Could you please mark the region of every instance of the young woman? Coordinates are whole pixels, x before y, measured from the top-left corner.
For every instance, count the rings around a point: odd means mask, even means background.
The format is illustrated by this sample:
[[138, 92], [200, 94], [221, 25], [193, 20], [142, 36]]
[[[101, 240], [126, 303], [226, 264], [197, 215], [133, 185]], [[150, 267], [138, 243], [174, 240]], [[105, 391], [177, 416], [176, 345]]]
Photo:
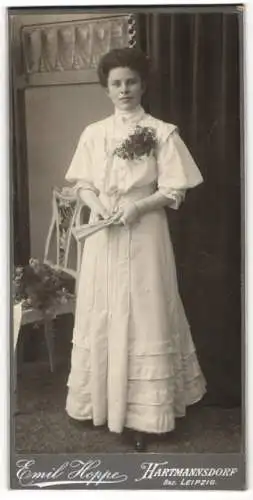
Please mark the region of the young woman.
[[90, 125], [83, 132], [66, 176], [67, 181], [74, 181], [78, 195], [91, 211], [90, 222], [114, 216], [114, 224], [89, 237], [85, 242], [79, 281], [71, 363], [66, 409], [69, 416], [78, 421], [92, 420], [95, 426], [107, 423], [110, 431], [121, 433], [124, 427], [132, 429], [137, 450], [144, 450], [146, 433], [164, 433], [174, 429], [176, 417], [185, 416], [186, 407], [200, 400], [205, 392], [205, 380], [199, 365], [186, 316], [179, 296], [173, 251], [164, 206], [178, 209], [187, 189], [197, 186], [203, 179], [191, 155], [179, 135], [176, 126], [147, 115], [141, 105], [141, 99], [146, 87], [149, 65], [146, 56], [136, 49], [125, 48], [113, 50], [102, 57], [98, 69], [99, 80], [116, 108], [113, 115]]

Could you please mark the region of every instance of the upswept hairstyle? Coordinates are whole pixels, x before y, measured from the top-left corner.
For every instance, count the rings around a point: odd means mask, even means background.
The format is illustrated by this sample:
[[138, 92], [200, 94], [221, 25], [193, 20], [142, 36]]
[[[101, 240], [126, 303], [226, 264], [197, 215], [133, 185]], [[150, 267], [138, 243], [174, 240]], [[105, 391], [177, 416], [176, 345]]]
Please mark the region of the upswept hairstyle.
[[127, 48], [113, 49], [101, 57], [98, 67], [97, 71], [100, 83], [103, 87], [107, 87], [109, 71], [113, 69], [119, 67], [127, 67], [134, 71], [138, 73], [141, 79], [142, 83], [147, 83], [149, 75], [150, 69], [150, 63], [148, 57], [140, 50], [136, 48], [132, 48], [126, 47]]

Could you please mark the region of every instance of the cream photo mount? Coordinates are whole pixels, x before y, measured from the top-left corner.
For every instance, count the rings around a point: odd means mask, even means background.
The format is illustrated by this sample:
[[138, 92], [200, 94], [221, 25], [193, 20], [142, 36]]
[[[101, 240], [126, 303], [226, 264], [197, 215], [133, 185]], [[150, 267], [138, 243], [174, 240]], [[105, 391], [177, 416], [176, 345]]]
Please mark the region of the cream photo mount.
[[[190, 314], [197, 348], [211, 375], [218, 373], [223, 362], [227, 385], [231, 382], [232, 405], [233, 397], [232, 382], [236, 380], [235, 392], [241, 392], [241, 406], [236, 399], [241, 424], [233, 450], [228, 438], [223, 449], [214, 442], [223, 440], [215, 414], [216, 394], [225, 387], [212, 382], [215, 389], [209, 400], [213, 419], [213, 439], [209, 451], [201, 452], [202, 440], [211, 439], [204, 421], [200, 423], [197, 452], [191, 440], [191, 432], [184, 444], [184, 451], [178, 452], [175, 437], [164, 446], [154, 445], [155, 451], [138, 453], [118, 445], [114, 435], [98, 450], [86, 452], [80, 438], [75, 452], [64, 452], [65, 441], [60, 427], [65, 409], [63, 397], [58, 403], [59, 392], [65, 390], [65, 372], [55, 402], [53, 394], [54, 382], [62, 375], [55, 371], [55, 338], [51, 319], [45, 323], [45, 367], [48, 378], [43, 389], [44, 379], [32, 372], [38, 383], [35, 428], [29, 427], [26, 442], [25, 429], [32, 412], [20, 406], [18, 385], [22, 386], [22, 374], [18, 381], [17, 345], [21, 336], [22, 318], [25, 326], [38, 321], [38, 315], [28, 310], [22, 312], [22, 303], [15, 304], [11, 311], [12, 323], [10, 338], [11, 383], [10, 434], [10, 489], [67, 489], [202, 490], [242, 490], [247, 488], [246, 467], [246, 440], [244, 286], [244, 173], [243, 45], [244, 9], [241, 5], [177, 6], [158, 7], [108, 8], [56, 9], [9, 9], [10, 113], [10, 174], [13, 232], [11, 236], [13, 267], [15, 254], [22, 264], [40, 247], [43, 262], [50, 265], [49, 248], [56, 228], [57, 240], [57, 266], [63, 262], [65, 270], [69, 270], [67, 255], [71, 259], [69, 227], [78, 242], [76, 254], [79, 270], [81, 245], [94, 232], [103, 232], [110, 221], [87, 225], [87, 215], [71, 210], [67, 231], [60, 212], [52, 211], [50, 203], [56, 192], [63, 200], [60, 209], [70, 208], [68, 196], [63, 196], [64, 169], [69, 162], [81, 129], [110, 110], [99, 83], [96, 71], [99, 57], [112, 48], [143, 47], [142, 28], [146, 29], [144, 48], [160, 72], [150, 92], [148, 105], [157, 117], [164, 116], [163, 96], [173, 120], [178, 117], [179, 127], [197, 154], [204, 179], [204, 191], [199, 190], [196, 198], [190, 196], [180, 215], [171, 214], [171, 222], [178, 253], [178, 277]], [[206, 57], [208, 69], [213, 67], [213, 60], [204, 44], [207, 35], [215, 46], [218, 38], [214, 33], [219, 33], [221, 44], [220, 56], [221, 68], [219, 75], [206, 71], [217, 97], [212, 110], [202, 85], [207, 75], [198, 75], [199, 67]], [[228, 137], [225, 130], [238, 124], [238, 118], [228, 114], [234, 81], [231, 77], [234, 61], [227, 51], [228, 43], [235, 44], [238, 36], [238, 89], [240, 132]], [[49, 428], [52, 422], [43, 414], [47, 391], [51, 390], [52, 404], [58, 404], [59, 425], [53, 421], [52, 439], [37, 447], [36, 433]], [[233, 333], [226, 344], [222, 336], [233, 313], [237, 322], [237, 339]], [[240, 156], [236, 169], [231, 165], [229, 178], [224, 177], [227, 171], [216, 166], [232, 163], [233, 158], [225, 156], [229, 150]], [[59, 314], [74, 313], [76, 299], [75, 294], [59, 308]], [[202, 13], [208, 20], [216, 13], [218, 32], [207, 21], [207, 32], [203, 32]], [[190, 58], [184, 58], [183, 65], [178, 55], [186, 50], [184, 44], [187, 36], [191, 39]], [[240, 349], [242, 368], [227, 363], [231, 350], [231, 360], [239, 358]], [[165, 23], [158, 24], [158, 16], [170, 15], [167, 34]], [[216, 148], [220, 150], [221, 163], [211, 162]], [[220, 306], [215, 323], [213, 304]], [[188, 70], [191, 75], [191, 87], [184, 78]], [[62, 450], [53, 449], [55, 435]], [[211, 209], [221, 214], [221, 218], [212, 217]], [[215, 342], [221, 346], [219, 359], [218, 349], [212, 351]], [[203, 123], [198, 118], [206, 113], [209, 118]], [[241, 307], [241, 325], [235, 310]], [[230, 23], [231, 13], [237, 19], [233, 27]], [[228, 261], [232, 254], [237, 270]], [[194, 14], [190, 23], [186, 22], [188, 14]], [[140, 23], [140, 14], [145, 17], [145, 25]], [[39, 329], [35, 328], [32, 333], [34, 340]], [[79, 228], [75, 234], [76, 213]], [[36, 20], [32, 23], [27, 21], [30, 15]], [[196, 429], [192, 415], [192, 433]], [[240, 142], [240, 155], [235, 145]], [[179, 74], [181, 88], [177, 87]], [[185, 93], [179, 94], [185, 84]], [[163, 34], [158, 32], [163, 24]], [[238, 255], [241, 259], [239, 272]], [[241, 235], [238, 228], [239, 215]], [[209, 234], [218, 236], [212, 239]]]

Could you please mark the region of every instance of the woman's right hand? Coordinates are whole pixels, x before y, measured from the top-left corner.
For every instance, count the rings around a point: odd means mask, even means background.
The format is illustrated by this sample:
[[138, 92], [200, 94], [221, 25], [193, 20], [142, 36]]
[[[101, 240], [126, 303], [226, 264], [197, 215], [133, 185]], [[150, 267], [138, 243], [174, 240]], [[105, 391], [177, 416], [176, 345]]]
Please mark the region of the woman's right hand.
[[107, 220], [111, 215], [110, 211], [106, 208], [100, 200], [98, 197], [91, 208], [97, 220]]
[[103, 204], [95, 193], [91, 190], [86, 189], [82, 189], [79, 193], [82, 200], [90, 209], [94, 214], [95, 218], [99, 220], [104, 220], [108, 219], [111, 215], [109, 211]]

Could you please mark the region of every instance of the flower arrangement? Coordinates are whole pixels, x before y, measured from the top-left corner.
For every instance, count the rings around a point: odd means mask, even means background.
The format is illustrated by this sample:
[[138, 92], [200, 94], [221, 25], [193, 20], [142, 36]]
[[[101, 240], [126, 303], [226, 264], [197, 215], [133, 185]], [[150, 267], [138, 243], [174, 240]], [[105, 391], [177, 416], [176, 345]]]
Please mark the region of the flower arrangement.
[[47, 264], [42, 263], [35, 259], [30, 259], [29, 265], [22, 267], [16, 267], [14, 275], [13, 284], [14, 302], [15, 304], [22, 301], [23, 308], [34, 308], [46, 314], [54, 313], [57, 305], [65, 303], [70, 296], [73, 296], [74, 284], [65, 273], [54, 268]]
[[154, 154], [157, 146], [157, 141], [156, 132], [154, 128], [150, 127], [146, 127], [136, 126], [134, 132], [130, 135], [127, 138], [123, 143], [114, 150], [114, 154], [120, 158], [127, 160], [135, 160], [140, 159], [144, 156], [149, 156], [152, 154]]

